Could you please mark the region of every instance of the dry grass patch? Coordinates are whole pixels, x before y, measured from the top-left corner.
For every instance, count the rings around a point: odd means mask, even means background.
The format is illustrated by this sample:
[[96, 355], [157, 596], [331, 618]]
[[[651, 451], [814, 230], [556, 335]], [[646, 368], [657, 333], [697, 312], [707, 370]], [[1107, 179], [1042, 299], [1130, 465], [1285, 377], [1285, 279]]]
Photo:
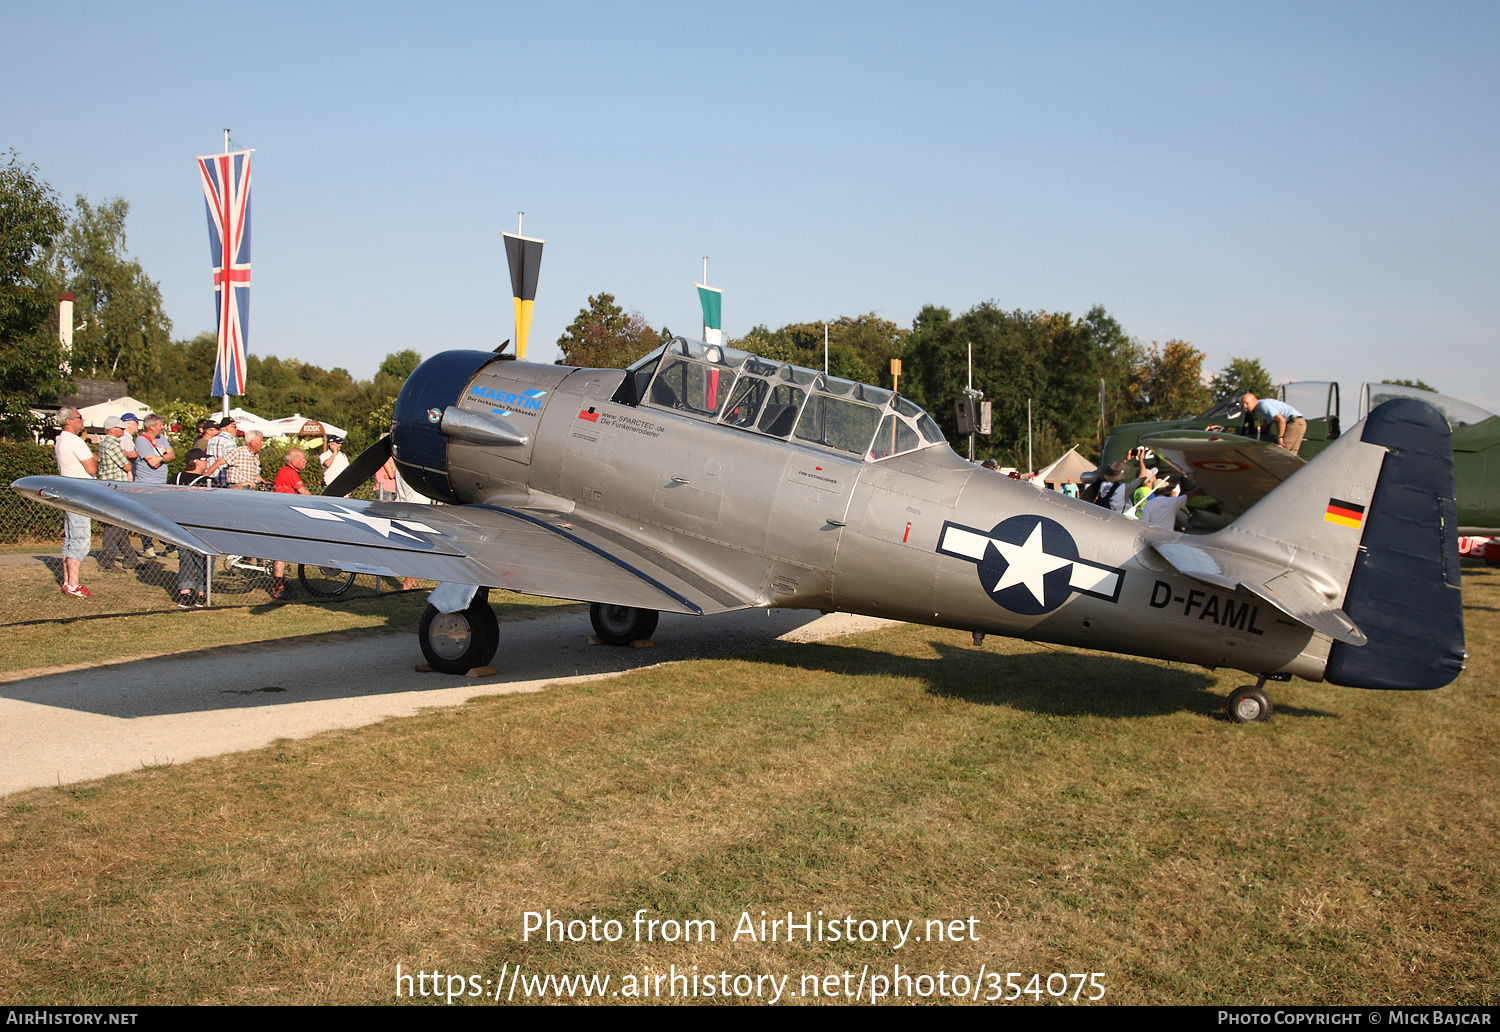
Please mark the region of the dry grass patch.
[[[1493, 1002], [1497, 986], [1496, 736], [1498, 577], [1466, 568], [1471, 665], [1457, 683], [1437, 693], [1369, 693], [1296, 682], [1274, 687], [1279, 713], [1271, 725], [1230, 725], [1219, 713], [1241, 675], [998, 641], [976, 651], [962, 634], [910, 626], [844, 640], [638, 671], [621, 678], [487, 701], [253, 752], [10, 798], [0, 816], [0, 976], [19, 1002], [381, 1002], [393, 999], [395, 966], [497, 978], [507, 962], [531, 972], [627, 974], [681, 968], [791, 976], [871, 971], [1103, 971], [1114, 1002]], [[739, 915], [791, 911], [887, 919], [978, 918], [979, 942], [881, 944], [732, 942]], [[641, 907], [653, 917], [715, 920], [719, 939], [699, 944], [521, 942], [523, 912], [628, 920]]]

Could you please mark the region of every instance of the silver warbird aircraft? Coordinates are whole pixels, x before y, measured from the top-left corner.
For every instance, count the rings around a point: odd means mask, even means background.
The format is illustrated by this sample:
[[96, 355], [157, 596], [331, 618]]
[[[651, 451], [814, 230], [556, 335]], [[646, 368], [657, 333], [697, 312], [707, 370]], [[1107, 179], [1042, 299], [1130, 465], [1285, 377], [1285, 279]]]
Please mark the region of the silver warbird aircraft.
[[[490, 588], [589, 601], [594, 628], [607, 644], [625, 644], [652, 634], [660, 611], [704, 615], [757, 606], [840, 610], [992, 634], [1247, 671], [1260, 679], [1232, 693], [1228, 712], [1235, 721], [1267, 720], [1273, 709], [1263, 684], [1293, 676], [1376, 689], [1442, 687], [1461, 671], [1464, 648], [1449, 425], [1433, 408], [1405, 399], [1384, 404], [1224, 530], [1190, 538], [975, 467], [954, 453], [929, 415], [892, 392], [723, 347], [676, 339], [624, 371], [527, 364], [503, 354], [456, 350], [427, 359], [406, 381], [396, 404], [391, 435], [363, 454], [320, 498], [28, 476], [12, 485], [23, 495], [207, 553], [248, 554], [365, 573], [441, 580], [421, 623], [420, 647], [433, 668], [456, 674], [491, 662], [499, 641]], [[391, 454], [406, 481], [442, 506], [346, 499]]]

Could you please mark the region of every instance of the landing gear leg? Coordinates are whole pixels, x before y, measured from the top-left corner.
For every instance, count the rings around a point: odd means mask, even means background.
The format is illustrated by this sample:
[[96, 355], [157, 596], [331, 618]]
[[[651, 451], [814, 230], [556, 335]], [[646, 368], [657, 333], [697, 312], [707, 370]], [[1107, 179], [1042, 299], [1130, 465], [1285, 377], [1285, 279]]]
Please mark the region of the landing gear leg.
[[596, 603], [591, 603], [590, 608], [590, 618], [596, 634], [603, 643], [616, 646], [627, 646], [635, 641], [650, 638], [657, 625], [659, 615], [657, 611]]
[[434, 670], [451, 674], [464, 674], [476, 667], [489, 666], [498, 648], [498, 621], [488, 602], [488, 589], [480, 587], [467, 609], [445, 615], [429, 604], [424, 612], [419, 629], [419, 640], [424, 657]]
[[1256, 685], [1239, 687], [1229, 696], [1227, 707], [1228, 717], [1234, 722], [1268, 722], [1275, 711], [1268, 695], [1262, 690], [1267, 678], [1261, 675]]

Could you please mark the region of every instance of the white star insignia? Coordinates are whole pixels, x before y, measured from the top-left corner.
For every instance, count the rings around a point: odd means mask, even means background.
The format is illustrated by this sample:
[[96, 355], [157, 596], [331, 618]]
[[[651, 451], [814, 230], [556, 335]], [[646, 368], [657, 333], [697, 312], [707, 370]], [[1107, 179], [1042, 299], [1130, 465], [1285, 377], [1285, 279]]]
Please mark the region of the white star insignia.
[[997, 593], [1009, 587], [1023, 583], [1031, 593], [1039, 605], [1045, 605], [1045, 589], [1044, 578], [1047, 574], [1072, 564], [1072, 560], [1051, 555], [1044, 550], [1042, 542], [1042, 527], [1039, 522], [1033, 529], [1024, 544], [1018, 545], [996, 539], [990, 539], [993, 545], [1007, 562], [1007, 568], [991, 591]]
[[420, 522], [411, 520], [376, 517], [340, 506], [335, 510], [316, 509], [292, 506], [293, 510], [312, 519], [339, 522], [347, 521], [363, 524], [388, 540], [393, 533], [414, 540], [422, 541], [416, 534], [407, 532], [413, 530], [434, 534], [438, 531]]

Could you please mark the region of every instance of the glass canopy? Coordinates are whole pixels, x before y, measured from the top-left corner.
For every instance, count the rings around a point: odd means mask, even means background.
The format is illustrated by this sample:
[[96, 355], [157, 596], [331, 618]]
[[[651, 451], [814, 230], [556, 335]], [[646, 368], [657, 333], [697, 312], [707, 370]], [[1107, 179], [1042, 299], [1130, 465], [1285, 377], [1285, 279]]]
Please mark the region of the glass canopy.
[[944, 443], [944, 438], [935, 421], [915, 404], [889, 391], [723, 346], [677, 338], [632, 365], [614, 401], [657, 407], [761, 435], [819, 447], [873, 461]]

